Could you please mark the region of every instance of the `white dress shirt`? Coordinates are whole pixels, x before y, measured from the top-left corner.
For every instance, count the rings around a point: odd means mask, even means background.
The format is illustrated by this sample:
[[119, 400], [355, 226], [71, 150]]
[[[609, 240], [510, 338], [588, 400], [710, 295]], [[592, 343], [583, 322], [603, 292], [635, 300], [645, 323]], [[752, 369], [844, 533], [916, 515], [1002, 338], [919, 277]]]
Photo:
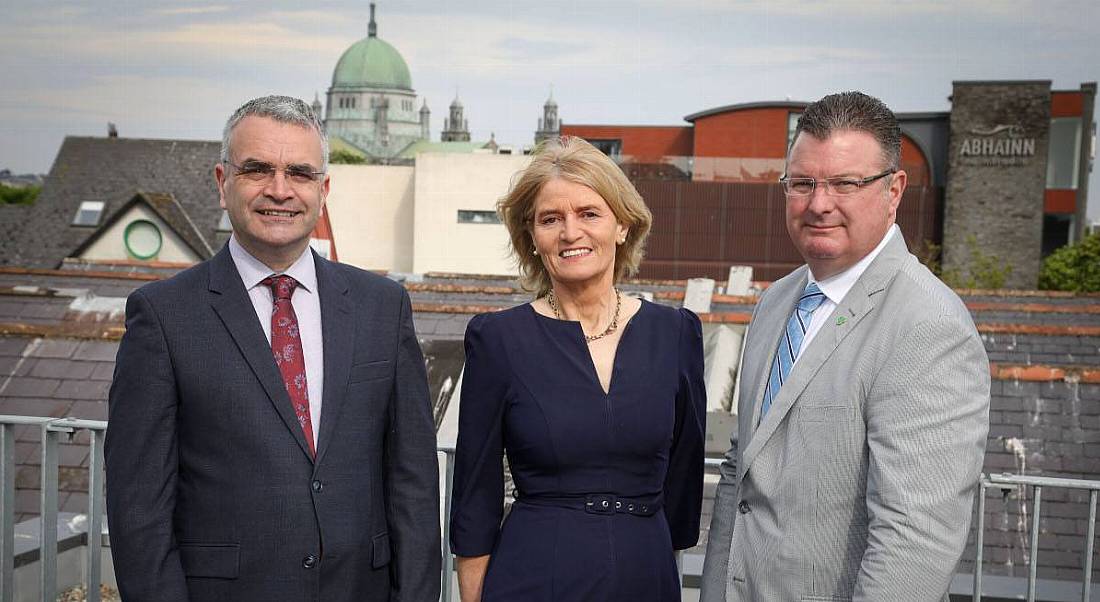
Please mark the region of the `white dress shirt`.
[[[299, 283], [292, 296], [292, 304], [298, 323], [305, 364], [310, 415], [315, 445], [319, 445], [319, 433], [323, 388], [323, 348], [320, 301], [317, 286], [316, 267], [309, 246], [283, 274], [290, 276]], [[252, 255], [232, 236], [229, 242], [229, 251], [244, 284], [269, 344], [271, 340], [271, 318], [274, 308], [273, 295], [270, 287], [262, 284], [263, 279], [276, 273]]]
[[867, 255], [854, 265], [843, 271], [823, 280], [817, 280], [810, 269], [809, 274], [809, 282], [816, 282], [826, 298], [814, 312], [809, 326], [794, 362], [795, 364], [814, 337], [822, 328], [834, 310], [848, 293], [874, 259], [884, 248], [893, 236], [900, 235], [897, 224], [893, 224], [876, 247]]

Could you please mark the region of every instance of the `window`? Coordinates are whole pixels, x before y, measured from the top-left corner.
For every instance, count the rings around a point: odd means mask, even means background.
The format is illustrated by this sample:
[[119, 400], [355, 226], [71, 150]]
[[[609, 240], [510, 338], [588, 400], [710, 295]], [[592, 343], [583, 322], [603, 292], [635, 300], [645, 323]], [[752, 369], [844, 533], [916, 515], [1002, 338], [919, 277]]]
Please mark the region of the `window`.
[[105, 205], [103, 201], [83, 201], [80, 205], [71, 225], [78, 226], [95, 226], [99, 224]]
[[1081, 119], [1077, 117], [1060, 117], [1051, 119], [1049, 144], [1046, 187], [1053, 189], [1076, 189], [1078, 183], [1080, 150], [1082, 139]]
[[472, 210], [458, 210], [457, 215], [457, 219], [458, 223], [484, 224], [500, 224], [501, 222], [498, 214], [494, 211]]
[[147, 260], [154, 259], [161, 249], [163, 240], [160, 230], [153, 222], [139, 218], [126, 226], [124, 233], [124, 243], [129, 254], [139, 260]]
[[229, 218], [228, 212], [224, 210], [223, 211], [217, 227], [217, 232], [232, 232], [232, 224]]
[[798, 112], [789, 112], [788, 117], [787, 147], [789, 149], [793, 141], [797, 126], [798, 121], [802, 114]]

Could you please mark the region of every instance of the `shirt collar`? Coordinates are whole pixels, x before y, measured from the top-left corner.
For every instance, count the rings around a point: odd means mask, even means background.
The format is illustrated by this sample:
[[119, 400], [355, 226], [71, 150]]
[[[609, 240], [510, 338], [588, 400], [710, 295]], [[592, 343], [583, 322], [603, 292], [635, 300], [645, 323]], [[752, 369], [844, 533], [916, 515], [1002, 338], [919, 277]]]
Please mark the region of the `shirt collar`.
[[[239, 243], [234, 235], [230, 239], [228, 244], [230, 253], [247, 291], [261, 284], [262, 280], [276, 273], [250, 253]], [[303, 289], [312, 292], [317, 290], [316, 266], [313, 260], [311, 249], [308, 245], [298, 259], [286, 270], [282, 273], [293, 277]]]
[[809, 273], [809, 282], [815, 282], [830, 301], [835, 304], [839, 304], [872, 262], [896, 234], [899, 226], [893, 224], [876, 247], [867, 255], [851, 267], [841, 272], [823, 280], [818, 280], [813, 276], [812, 269]]

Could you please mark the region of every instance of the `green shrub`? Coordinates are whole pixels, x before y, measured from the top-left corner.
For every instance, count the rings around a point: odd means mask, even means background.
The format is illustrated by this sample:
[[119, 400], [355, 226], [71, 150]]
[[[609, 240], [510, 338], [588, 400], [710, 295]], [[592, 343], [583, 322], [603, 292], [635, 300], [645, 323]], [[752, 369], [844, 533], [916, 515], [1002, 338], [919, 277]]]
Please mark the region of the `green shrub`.
[[344, 149], [340, 149], [332, 152], [328, 161], [332, 164], [348, 164], [357, 165], [366, 163], [365, 158], [350, 151]]
[[1100, 233], [1095, 233], [1074, 244], [1061, 247], [1044, 260], [1039, 277], [1039, 289], [1081, 292], [1100, 292]]
[[0, 184], [0, 204], [19, 204], [26, 205], [33, 204], [37, 198], [41, 190], [41, 186], [36, 186], [16, 187]]
[[984, 253], [980, 248], [974, 235], [968, 235], [965, 240], [967, 255], [965, 259], [956, 262], [956, 266], [944, 269], [941, 260], [943, 247], [930, 241], [924, 241], [925, 249], [918, 258], [946, 284], [953, 288], [982, 289], [998, 289], [1003, 287], [1008, 277], [1012, 272], [1012, 266], [1004, 264], [998, 256]]

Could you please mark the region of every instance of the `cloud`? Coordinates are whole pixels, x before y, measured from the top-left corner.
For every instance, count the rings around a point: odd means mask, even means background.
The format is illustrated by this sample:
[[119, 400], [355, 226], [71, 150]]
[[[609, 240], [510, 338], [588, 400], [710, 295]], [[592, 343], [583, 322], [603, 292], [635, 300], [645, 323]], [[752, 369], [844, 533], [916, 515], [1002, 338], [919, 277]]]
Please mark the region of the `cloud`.
[[194, 15], [220, 13], [228, 11], [230, 7], [223, 5], [212, 5], [210, 6], [203, 6], [181, 7], [162, 9], [158, 9], [153, 12], [164, 15]]
[[[750, 1], [742, 0], [718, 2], [714, 0], [678, 0], [675, 5], [678, 10], [715, 14], [760, 15], [799, 17], [826, 16], [836, 19], [860, 20], [870, 18], [889, 18], [927, 15], [971, 13], [978, 15], [1018, 15], [1021, 7], [1037, 7], [1045, 5], [1034, 0], [1003, 0], [996, 2], [985, 0], [836, 0], [822, 1], [800, 0], [770, 0]], [[633, 0], [635, 4], [657, 8], [669, 6], [666, 0]]]

